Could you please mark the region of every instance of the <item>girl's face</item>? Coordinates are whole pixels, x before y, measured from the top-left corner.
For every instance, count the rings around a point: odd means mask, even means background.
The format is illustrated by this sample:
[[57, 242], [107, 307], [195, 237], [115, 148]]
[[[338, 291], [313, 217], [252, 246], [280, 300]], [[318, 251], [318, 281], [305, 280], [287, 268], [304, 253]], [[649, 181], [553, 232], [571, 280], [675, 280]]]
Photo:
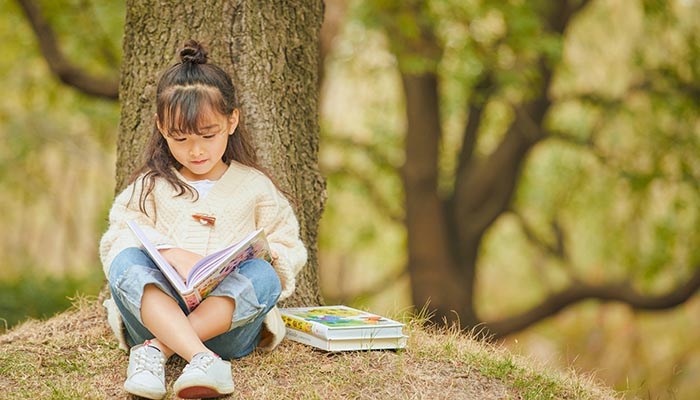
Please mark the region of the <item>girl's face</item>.
[[229, 136], [233, 135], [239, 120], [238, 110], [236, 109], [228, 116], [208, 110], [199, 119], [198, 133], [183, 132], [170, 132], [162, 129], [156, 116], [159, 131], [165, 139], [172, 155], [183, 167], [178, 171], [189, 181], [206, 180], [217, 180], [223, 175], [227, 167], [222, 158], [227, 146]]

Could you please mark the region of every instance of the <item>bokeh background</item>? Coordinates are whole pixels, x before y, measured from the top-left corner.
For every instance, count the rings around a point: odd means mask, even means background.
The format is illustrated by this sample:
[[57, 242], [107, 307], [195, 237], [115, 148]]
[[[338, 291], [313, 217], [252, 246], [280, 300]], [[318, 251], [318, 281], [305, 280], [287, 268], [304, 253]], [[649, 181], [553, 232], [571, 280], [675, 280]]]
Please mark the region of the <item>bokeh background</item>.
[[[475, 302], [478, 313], [488, 321], [520, 312], [573, 279], [593, 283], [629, 281], [643, 294], [668, 293], [699, 268], [700, 148], [700, 2], [694, 0], [594, 0], [586, 2], [560, 38], [542, 35], [537, 10], [546, 9], [548, 1], [443, 0], [426, 2], [411, 14], [389, 1], [328, 1], [324, 28], [320, 166], [328, 185], [328, 202], [321, 222], [319, 244], [321, 288], [327, 304], [342, 303], [396, 316], [411, 306], [401, 177], [407, 114], [395, 44], [387, 33], [387, 24], [409, 36], [416, 18], [426, 18], [434, 28], [442, 50], [435, 68], [440, 79], [440, 114], [443, 132], [440, 187], [447, 193], [453, 184], [455, 161], [468, 112], [464, 102], [476, 93], [473, 86], [482, 72], [490, 70], [501, 88], [486, 104], [475, 152], [485, 156], [496, 147], [513, 118], [510, 104], [528, 96], [529, 64], [540, 53], [560, 59], [549, 95], [553, 102], [544, 125], [551, 137], [536, 144], [525, 161], [512, 206], [489, 229], [479, 249]], [[48, 68], [27, 19], [15, 0], [0, 2], [0, 244], [0, 333], [27, 318], [46, 318], [68, 307], [76, 296], [95, 296], [104, 282], [96, 248], [113, 197], [115, 150], [120, 104], [84, 94], [58, 81]], [[503, 346], [556, 367], [587, 373], [631, 398], [695, 399], [700, 390], [700, 297], [695, 293], [676, 306], [655, 311], [638, 310], [623, 303], [584, 300], [499, 341]], [[120, 64], [125, 5], [107, 0], [37, 1], [67, 58], [94, 75], [116, 76]], [[426, 68], [418, 58], [410, 68]]]

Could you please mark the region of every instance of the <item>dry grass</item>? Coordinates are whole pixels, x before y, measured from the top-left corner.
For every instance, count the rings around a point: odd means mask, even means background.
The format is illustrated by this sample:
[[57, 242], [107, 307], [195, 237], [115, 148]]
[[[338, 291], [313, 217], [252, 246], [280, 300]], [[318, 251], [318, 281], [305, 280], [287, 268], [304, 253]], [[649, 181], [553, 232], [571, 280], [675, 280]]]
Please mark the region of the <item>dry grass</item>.
[[[619, 399], [619, 395], [608, 389], [598, 386], [590, 379], [533, 366], [530, 362], [453, 332], [445, 331], [437, 332], [421, 327], [417, 321], [408, 324], [409, 349], [399, 352], [387, 351], [353, 352], [329, 354], [285, 340], [276, 351], [268, 354], [257, 353], [233, 362], [236, 391], [230, 399]], [[122, 388], [127, 361], [127, 355], [118, 349], [105, 320], [103, 308], [93, 299], [79, 299], [71, 310], [46, 321], [28, 321], [0, 337], [0, 399], [112, 399], [129, 398]], [[185, 364], [180, 358], [168, 362], [167, 379], [170, 384]]]

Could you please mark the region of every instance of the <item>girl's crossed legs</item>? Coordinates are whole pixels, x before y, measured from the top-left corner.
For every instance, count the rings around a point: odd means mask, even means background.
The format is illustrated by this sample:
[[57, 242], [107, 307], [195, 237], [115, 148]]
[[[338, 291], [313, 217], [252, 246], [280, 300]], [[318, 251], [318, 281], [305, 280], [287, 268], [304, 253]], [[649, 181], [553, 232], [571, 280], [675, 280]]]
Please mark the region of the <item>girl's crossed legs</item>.
[[260, 332], [265, 315], [277, 302], [281, 289], [280, 281], [273, 267], [264, 260], [254, 259], [242, 263], [237, 270], [228, 275], [195, 310], [188, 314], [186, 307], [176, 294], [160, 271], [144, 251], [137, 248], [127, 248], [115, 258], [109, 273], [109, 285], [115, 302], [120, 311], [126, 330], [127, 343], [132, 346], [151, 339], [168, 356], [174, 352], [189, 361], [194, 354], [209, 350], [226, 359], [240, 358], [252, 352], [260, 340]]

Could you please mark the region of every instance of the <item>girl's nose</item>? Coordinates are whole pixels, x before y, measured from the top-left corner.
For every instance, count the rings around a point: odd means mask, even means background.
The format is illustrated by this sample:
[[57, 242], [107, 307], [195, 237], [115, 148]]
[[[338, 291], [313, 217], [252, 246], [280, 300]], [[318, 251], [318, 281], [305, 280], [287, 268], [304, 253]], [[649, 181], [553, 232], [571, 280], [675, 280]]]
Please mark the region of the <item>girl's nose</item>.
[[202, 147], [198, 144], [195, 143], [190, 149], [190, 154], [194, 156], [198, 156], [198, 155], [202, 154]]

